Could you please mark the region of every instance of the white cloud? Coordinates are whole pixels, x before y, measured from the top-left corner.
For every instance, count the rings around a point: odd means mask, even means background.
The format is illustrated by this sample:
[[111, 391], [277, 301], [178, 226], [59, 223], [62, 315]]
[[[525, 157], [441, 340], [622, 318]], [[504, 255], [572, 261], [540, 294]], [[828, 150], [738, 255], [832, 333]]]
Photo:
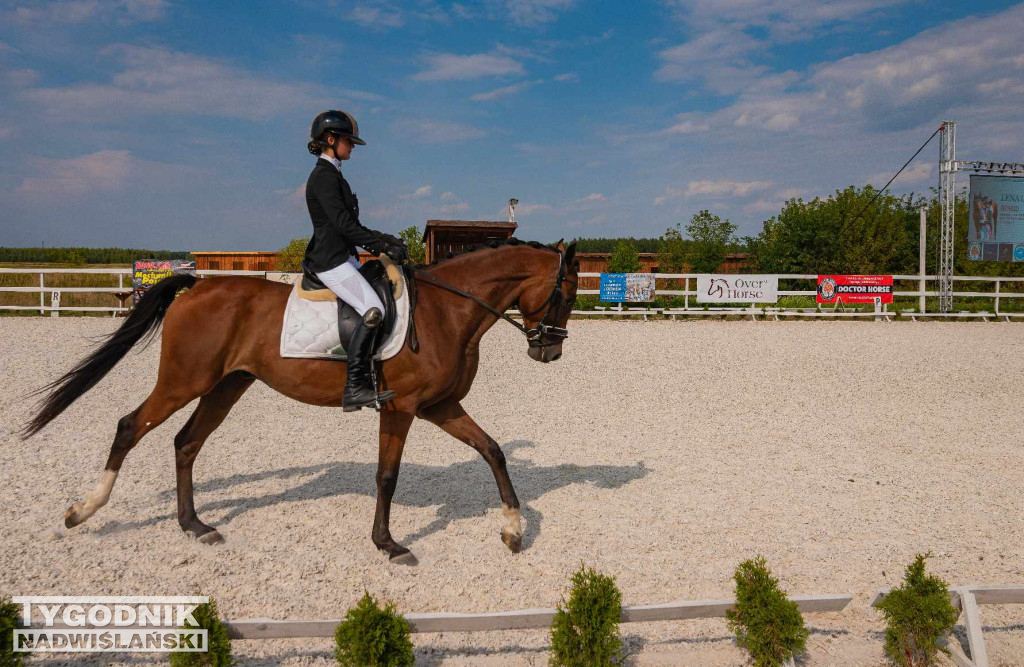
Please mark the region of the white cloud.
[[538, 211], [552, 210], [552, 206], [545, 204], [521, 204], [516, 205], [515, 212], [518, 217], [527, 217]]
[[456, 198], [456, 194], [450, 191], [446, 191], [441, 194], [441, 201], [454, 201]]
[[0, 69], [0, 83], [16, 87], [23, 87], [33, 85], [39, 78], [39, 73], [33, 69], [25, 68], [12, 68], [8, 69]]
[[455, 143], [482, 138], [487, 134], [484, 130], [475, 126], [453, 122], [406, 119], [395, 122], [393, 127], [408, 140], [420, 143], [430, 144], [437, 143]]
[[689, 182], [686, 192], [687, 196], [702, 195], [720, 196], [725, 195], [743, 197], [753, 192], [769, 188], [771, 183], [764, 181], [753, 181], [743, 182], [727, 180], [714, 181], [710, 180], [699, 180]]
[[505, 9], [510, 20], [517, 25], [529, 27], [537, 26], [555, 21], [558, 17], [559, 12], [570, 9], [575, 4], [575, 0], [505, 0]]
[[164, 17], [168, 4], [166, 0], [56, 0], [52, 2], [28, 6], [22, 5], [5, 14], [11, 21], [19, 23], [58, 23], [73, 24], [96, 20], [115, 20], [123, 23], [160, 20]]
[[605, 201], [608, 199], [601, 193], [591, 193], [591, 194], [578, 201]]
[[[90, 115], [105, 119], [137, 114], [188, 114], [264, 120], [296, 109], [321, 108], [326, 91], [316, 84], [279, 81], [205, 57], [161, 48], [116, 45], [104, 51], [121, 62], [123, 68], [106, 83], [78, 83], [63, 87], [34, 89], [26, 92], [25, 98], [40, 105], [53, 115]], [[331, 90], [332, 99], [342, 101], [380, 99], [374, 95], [357, 91]]]
[[[930, 162], [922, 161], [913, 164], [904, 170], [894, 182], [894, 184], [910, 184], [926, 182], [930, 180], [934, 180], [933, 174], [936, 170], [936, 166]], [[867, 177], [866, 182], [877, 188], [879, 188], [886, 184], [896, 171], [887, 173], [883, 172], [874, 174]]]
[[413, 80], [423, 81], [465, 80], [491, 76], [516, 75], [523, 75], [525, 71], [521, 63], [508, 57], [485, 54], [461, 55], [449, 53], [442, 53], [423, 57], [429, 68], [412, 76]]
[[577, 83], [579, 82], [579, 78], [578, 74], [574, 73], [563, 73], [565, 74], [560, 74], [553, 77], [553, 80], [557, 82], [570, 82]]
[[14, 47], [3, 41], [0, 41], [0, 53], [6, 52], [15, 53], [19, 53], [20, 51]]
[[412, 199], [420, 199], [428, 197], [432, 191], [432, 185], [426, 185], [418, 188], [413, 192], [408, 194], [400, 195], [397, 198], [401, 200]]
[[533, 81], [526, 81], [486, 92], [472, 95], [471, 99], [475, 101], [492, 101], [499, 98], [515, 94], [542, 82], [541, 80], [535, 80]]
[[468, 210], [469, 208], [469, 204], [464, 202], [455, 203], [446, 205], [440, 207], [440, 211], [443, 213], [448, 214], [456, 212]]
[[399, 27], [405, 24], [402, 15], [397, 8], [389, 6], [360, 5], [352, 8], [345, 18], [354, 22], [366, 28], [377, 29]]
[[755, 28], [766, 29], [774, 39], [809, 39], [821, 28], [858, 21], [880, 10], [905, 4], [911, 0], [667, 0], [666, 4], [672, 11], [676, 18], [698, 29], [713, 29], [725, 26], [740, 30]]
[[762, 42], [740, 31], [720, 29], [707, 32], [688, 42], [660, 51], [658, 57], [662, 64], [655, 72], [655, 78], [660, 81], [685, 82], [703, 80], [708, 87], [720, 93], [733, 93], [746, 89], [769, 70], [767, 66], [753, 64], [751, 55], [764, 50], [765, 46]]
[[706, 120], [703, 114], [695, 113], [681, 113], [676, 115], [676, 122], [671, 126], [660, 131], [660, 134], [669, 134], [667, 135], [679, 134], [683, 135], [690, 134], [701, 134], [709, 131], [710, 125]]
[[33, 159], [30, 166], [36, 175], [24, 178], [18, 189], [25, 196], [48, 198], [56, 196], [73, 196], [121, 190], [134, 175], [141, 173], [151, 174], [177, 169], [171, 165], [165, 165], [135, 158], [126, 150], [102, 150], [97, 152], [63, 160], [49, 159]]

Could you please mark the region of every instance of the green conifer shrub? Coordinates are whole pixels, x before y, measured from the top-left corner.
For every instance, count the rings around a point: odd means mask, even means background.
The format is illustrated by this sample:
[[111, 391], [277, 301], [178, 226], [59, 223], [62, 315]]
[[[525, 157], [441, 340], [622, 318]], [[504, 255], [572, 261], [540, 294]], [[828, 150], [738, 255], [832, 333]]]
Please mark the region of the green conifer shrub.
[[903, 667], [922, 667], [936, 664], [936, 657], [940, 651], [948, 655], [948, 650], [939, 647], [937, 641], [951, 632], [959, 615], [951, 603], [947, 585], [940, 577], [925, 575], [925, 560], [930, 553], [918, 554], [906, 570], [903, 585], [891, 591], [878, 606], [882, 612], [886, 623], [885, 640], [885, 652], [894, 663]]
[[411, 630], [409, 624], [396, 610], [394, 604], [388, 603], [383, 610], [368, 592], [363, 597], [354, 608], [349, 609], [344, 619], [339, 625], [335, 635], [336, 643], [335, 655], [339, 664], [345, 667], [402, 667], [415, 665], [414, 648], [410, 638]]
[[746, 650], [757, 667], [774, 667], [783, 665], [785, 661], [805, 651], [809, 633], [795, 602], [790, 601], [767, 566], [764, 557], [759, 557], [742, 562], [735, 570], [736, 606], [727, 611], [729, 629], [736, 635], [738, 645]]
[[20, 667], [22, 663], [21, 654], [14, 653], [14, 630], [20, 626], [20, 615], [18, 606], [11, 602], [10, 597], [2, 597], [0, 601], [0, 667]]
[[620, 664], [625, 657], [622, 653], [622, 642], [617, 628], [621, 617], [621, 594], [616, 585], [613, 577], [603, 575], [581, 564], [580, 570], [573, 574], [569, 600], [559, 603], [551, 628], [551, 665], [557, 667], [603, 667]]
[[186, 627], [197, 627], [208, 631], [208, 649], [206, 653], [177, 651], [170, 653], [170, 664], [174, 667], [230, 667], [235, 664], [231, 654], [231, 641], [228, 635], [227, 626], [221, 621], [216, 601], [211, 597], [208, 603], [200, 604], [192, 614], [198, 625], [186, 622]]

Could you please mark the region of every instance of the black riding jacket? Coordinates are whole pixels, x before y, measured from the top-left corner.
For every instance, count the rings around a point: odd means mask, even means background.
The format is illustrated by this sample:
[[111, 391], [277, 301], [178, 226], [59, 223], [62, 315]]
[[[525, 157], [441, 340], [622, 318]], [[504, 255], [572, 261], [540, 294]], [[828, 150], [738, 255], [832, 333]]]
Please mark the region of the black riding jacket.
[[317, 273], [330, 270], [342, 264], [357, 253], [356, 246], [361, 247], [378, 256], [386, 247], [386, 241], [380, 233], [364, 227], [359, 221], [358, 200], [340, 171], [330, 162], [322, 158], [318, 160], [306, 184], [306, 200], [314, 231], [306, 249], [303, 266], [308, 272]]

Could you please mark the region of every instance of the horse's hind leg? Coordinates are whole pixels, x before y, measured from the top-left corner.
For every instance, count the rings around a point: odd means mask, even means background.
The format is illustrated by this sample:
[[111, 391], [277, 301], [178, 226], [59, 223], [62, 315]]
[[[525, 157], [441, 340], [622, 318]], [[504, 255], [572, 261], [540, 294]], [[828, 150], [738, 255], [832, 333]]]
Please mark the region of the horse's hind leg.
[[65, 512], [65, 527], [70, 528], [81, 524], [107, 503], [121, 466], [126, 456], [145, 434], [157, 427], [175, 412], [188, 403], [191, 398], [170, 395], [160, 390], [159, 383], [151, 395], [135, 410], [119, 420], [117, 430], [105, 468], [98, 483], [87, 495], [85, 499], [74, 504]]
[[195, 411], [174, 440], [176, 463], [178, 520], [183, 531], [193, 534], [201, 543], [214, 544], [224, 540], [219, 532], [198, 519], [194, 504], [193, 481], [193, 466], [195, 459], [209, 435], [221, 424], [234, 405], [251, 385], [255, 379], [252, 375], [242, 372], [236, 372], [226, 376], [207, 394], [202, 397]]

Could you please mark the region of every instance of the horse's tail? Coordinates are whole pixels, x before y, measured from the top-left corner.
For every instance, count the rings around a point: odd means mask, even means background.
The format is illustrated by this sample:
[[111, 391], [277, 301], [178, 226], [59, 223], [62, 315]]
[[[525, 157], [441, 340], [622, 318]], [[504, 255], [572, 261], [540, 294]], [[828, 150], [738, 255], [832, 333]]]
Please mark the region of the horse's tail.
[[65, 375], [34, 392], [36, 394], [51, 392], [40, 405], [38, 414], [23, 427], [21, 434], [22, 439], [26, 439], [39, 431], [64, 411], [76, 400], [94, 386], [144, 337], [148, 344], [179, 291], [192, 287], [197, 280], [194, 275], [178, 274], [166, 278], [153, 285], [144, 295], [122, 324], [102, 345]]

